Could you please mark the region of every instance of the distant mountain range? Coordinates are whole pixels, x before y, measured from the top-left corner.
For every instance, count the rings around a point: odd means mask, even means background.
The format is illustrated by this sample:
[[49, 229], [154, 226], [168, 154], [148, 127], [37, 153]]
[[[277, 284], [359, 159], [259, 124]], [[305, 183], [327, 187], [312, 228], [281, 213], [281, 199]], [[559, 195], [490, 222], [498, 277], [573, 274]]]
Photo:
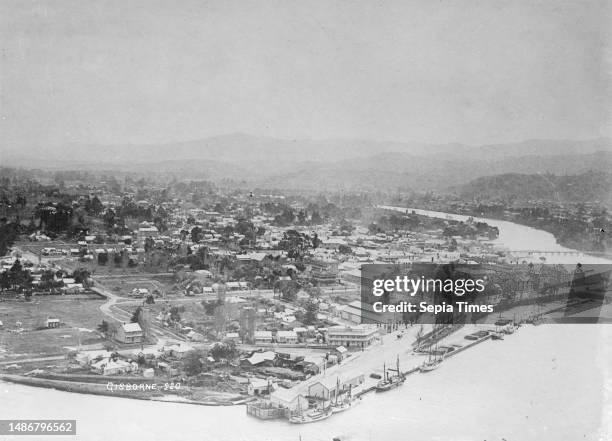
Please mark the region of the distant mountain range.
[[579, 141], [555, 140], [534, 140], [499, 145], [469, 146], [458, 144], [430, 145], [414, 143], [387, 142], [363, 140], [284, 140], [238, 134], [234, 134], [193, 141], [151, 145], [100, 146], [84, 145], [68, 145], [60, 150], [40, 148], [16, 153], [0, 152], [0, 160], [3, 164], [42, 168], [104, 170], [118, 170], [140, 172], [158, 172], [174, 174], [179, 178], [216, 180], [226, 178], [243, 182], [256, 187], [307, 189], [441, 189], [466, 184], [475, 178], [507, 173], [572, 175], [592, 171], [604, 171], [612, 169], [612, 140], [608, 138]]

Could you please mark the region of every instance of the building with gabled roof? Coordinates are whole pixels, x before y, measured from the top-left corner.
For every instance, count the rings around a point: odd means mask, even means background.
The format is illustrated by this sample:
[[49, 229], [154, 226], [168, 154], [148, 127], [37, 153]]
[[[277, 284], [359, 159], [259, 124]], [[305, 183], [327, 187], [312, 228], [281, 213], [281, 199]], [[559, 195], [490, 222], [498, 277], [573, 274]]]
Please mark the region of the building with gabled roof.
[[142, 329], [138, 323], [124, 323], [117, 327], [116, 338], [120, 342], [129, 344], [134, 343], [140, 343], [144, 341], [144, 333]]

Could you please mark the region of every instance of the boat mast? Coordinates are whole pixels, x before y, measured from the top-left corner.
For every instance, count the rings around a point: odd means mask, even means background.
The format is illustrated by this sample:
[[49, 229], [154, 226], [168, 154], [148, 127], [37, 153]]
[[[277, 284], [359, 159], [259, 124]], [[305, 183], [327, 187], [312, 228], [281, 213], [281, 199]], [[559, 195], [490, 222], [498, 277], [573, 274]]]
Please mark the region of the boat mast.
[[398, 378], [401, 377], [399, 362], [399, 355], [397, 355], [397, 376]]
[[339, 377], [337, 377], [336, 393], [335, 398], [335, 403], [336, 407], [338, 403], [338, 396], [340, 392], [340, 386]]

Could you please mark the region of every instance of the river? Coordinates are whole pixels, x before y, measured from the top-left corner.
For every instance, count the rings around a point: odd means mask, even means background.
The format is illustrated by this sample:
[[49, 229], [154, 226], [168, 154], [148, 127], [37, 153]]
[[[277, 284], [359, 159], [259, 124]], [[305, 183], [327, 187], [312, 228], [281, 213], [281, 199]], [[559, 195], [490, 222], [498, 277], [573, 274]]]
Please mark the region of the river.
[[[337, 436], [343, 441], [412, 441], [429, 440], [486, 441], [599, 440], [612, 439], [612, 374], [610, 364], [612, 357], [612, 325], [543, 325], [524, 327], [503, 341], [487, 341], [445, 362], [438, 370], [425, 374], [411, 375], [402, 387], [386, 393], [367, 395], [359, 406], [321, 422], [305, 425], [293, 425], [283, 421], [262, 421], [247, 416], [244, 406], [212, 407], [82, 395], [0, 382], [0, 419], [77, 419], [77, 437], [54, 437], [55, 440], [172, 441], [232, 441], [245, 440], [330, 441]], [[512, 249], [535, 249], [556, 251], [561, 248], [549, 233], [504, 221], [484, 220], [500, 229], [498, 242]], [[446, 213], [436, 213], [441, 217], [447, 217]]]

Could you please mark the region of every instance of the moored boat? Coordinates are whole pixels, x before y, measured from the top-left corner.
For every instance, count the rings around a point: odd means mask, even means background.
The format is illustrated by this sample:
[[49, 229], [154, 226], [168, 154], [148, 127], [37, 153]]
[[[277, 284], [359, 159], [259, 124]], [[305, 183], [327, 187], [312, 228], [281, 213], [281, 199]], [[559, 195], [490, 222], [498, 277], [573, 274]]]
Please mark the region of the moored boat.
[[306, 413], [301, 413], [297, 415], [291, 416], [289, 419], [290, 423], [297, 424], [304, 424], [323, 420], [330, 417], [332, 414], [332, 409], [333, 408], [329, 407], [325, 409], [316, 409], [310, 412]]
[[339, 413], [349, 409], [361, 403], [361, 397], [359, 398], [353, 398], [342, 402], [331, 406], [332, 410], [332, 413]]
[[[401, 372], [399, 364], [399, 355], [397, 361], [396, 375], [394, 376], [389, 375], [384, 365], [383, 368], [383, 380], [379, 381], [375, 388], [377, 392], [382, 392], [390, 390], [400, 386], [405, 382], [405, 376]], [[392, 368], [388, 370], [393, 370]]]
[[404, 383], [405, 379], [402, 377], [393, 377], [393, 378], [379, 382], [376, 387], [376, 391], [378, 392], [382, 392], [390, 390], [400, 386]]
[[442, 359], [438, 359], [438, 360], [427, 361], [420, 366], [419, 370], [422, 372], [427, 372], [432, 371], [436, 369], [441, 365], [442, 361]]
[[[438, 355], [438, 350], [437, 345], [435, 351], [432, 352], [431, 348], [430, 348], [428, 360], [423, 363], [419, 368], [420, 372], [427, 372], [432, 371], [438, 368], [442, 363], [444, 359], [444, 355]], [[433, 352], [433, 357], [431, 356]]]

